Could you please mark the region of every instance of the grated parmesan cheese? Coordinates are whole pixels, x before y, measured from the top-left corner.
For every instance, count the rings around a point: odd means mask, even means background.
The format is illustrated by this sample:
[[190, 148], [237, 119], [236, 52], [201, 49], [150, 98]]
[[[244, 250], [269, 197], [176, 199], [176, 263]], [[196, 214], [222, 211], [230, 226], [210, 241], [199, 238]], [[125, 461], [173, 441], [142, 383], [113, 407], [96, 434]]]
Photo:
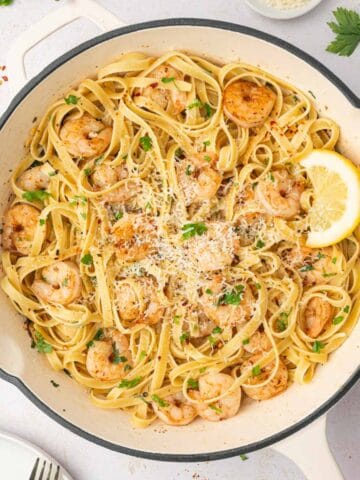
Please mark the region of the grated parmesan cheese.
[[306, 5], [309, 1], [310, 0], [263, 0], [266, 5], [276, 8], [281, 9], [285, 9], [298, 8]]

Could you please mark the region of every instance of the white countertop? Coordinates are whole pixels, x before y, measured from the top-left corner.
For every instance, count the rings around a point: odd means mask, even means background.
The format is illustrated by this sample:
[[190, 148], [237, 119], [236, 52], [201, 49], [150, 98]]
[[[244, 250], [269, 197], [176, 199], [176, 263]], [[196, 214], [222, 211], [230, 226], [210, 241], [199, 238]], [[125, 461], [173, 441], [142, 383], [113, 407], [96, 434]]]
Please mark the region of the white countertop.
[[[107, 450], [91, 443], [66, 430], [42, 413], [15, 388], [0, 380], [0, 429], [9, 431], [35, 443], [59, 460], [77, 480], [153, 480], [157, 479], [172, 480], [228, 480], [238, 479], [261, 480], [304, 480], [304, 476], [292, 462], [269, 449], [250, 454], [248, 461], [242, 461], [239, 457], [210, 463], [192, 464], [162, 463], [137, 459]], [[321, 61], [345, 82], [356, 93], [360, 97], [360, 48], [351, 58], [342, 58], [324, 51], [333, 35], [325, 23], [331, 19], [331, 11], [340, 6], [360, 8], [359, 0], [325, 0], [313, 11], [301, 18], [285, 22], [275, 21], [261, 17], [247, 8], [243, 0], [97, 0], [128, 24], [169, 17], [193, 17], [217, 19], [247, 25], [280, 37], [308, 52]], [[360, 442], [360, 383], [358, 383], [328, 415], [327, 430], [330, 447], [343, 472], [345, 480], [356, 480], [360, 478], [360, 459], [358, 454]], [[0, 65], [6, 65], [6, 47], [22, 32], [43, 16], [60, 6], [65, 0], [15, 0], [12, 7], [0, 7]], [[27, 55], [26, 64], [29, 74], [33, 75], [64, 52], [99, 33], [98, 28], [89, 21], [82, 19], [54, 34], [45, 42], [37, 46]], [[0, 115], [11, 99], [11, 77], [8, 82], [0, 86]]]

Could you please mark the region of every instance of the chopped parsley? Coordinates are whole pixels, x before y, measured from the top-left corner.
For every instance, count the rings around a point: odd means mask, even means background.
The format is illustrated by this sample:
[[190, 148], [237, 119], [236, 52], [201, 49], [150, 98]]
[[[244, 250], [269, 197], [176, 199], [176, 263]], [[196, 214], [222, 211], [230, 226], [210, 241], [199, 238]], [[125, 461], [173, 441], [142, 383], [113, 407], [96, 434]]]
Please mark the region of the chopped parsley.
[[201, 374], [206, 372], [207, 368], [208, 367], [202, 367], [199, 369], [199, 373]]
[[145, 206], [145, 209], [151, 209], [152, 207], [150, 203], [151, 202], [147, 202]]
[[175, 77], [162, 77], [161, 80], [162, 83], [167, 84], [175, 81]]
[[344, 307], [343, 310], [345, 313], [348, 313], [350, 309], [350, 306], [348, 305]]
[[186, 168], [185, 173], [186, 175], [190, 176], [192, 172], [191, 171], [191, 166], [189, 163]]
[[211, 106], [207, 103], [206, 103], [203, 105], [205, 110], [205, 114], [206, 118], [210, 118], [212, 114], [212, 110]]
[[140, 360], [144, 359], [145, 358], [147, 354], [146, 351], [141, 351], [140, 356], [139, 355]]
[[327, 273], [325, 272], [321, 275], [324, 277], [332, 277], [338, 275], [335, 273]]
[[333, 257], [331, 261], [332, 261], [333, 264], [336, 264], [337, 260], [337, 257]]
[[93, 263], [93, 258], [91, 254], [90, 253], [86, 253], [81, 259], [81, 263], [83, 263], [85, 265], [92, 265]]
[[247, 455], [243, 454], [240, 454], [240, 457], [242, 461], [244, 461], [248, 460], [248, 459]]
[[209, 155], [205, 155], [204, 158], [204, 160], [210, 163], [211, 161], [211, 157]]
[[68, 283], [69, 281], [67, 277], [62, 281], [62, 286], [66, 286], [64, 287], [68, 286]]
[[334, 325], [338, 325], [339, 324], [344, 320], [344, 316], [338, 316], [334, 318], [332, 322]]
[[259, 239], [256, 244], [255, 248], [257, 249], [261, 249], [261, 248], [265, 247], [265, 242], [263, 242], [263, 241]]
[[77, 104], [80, 97], [78, 97], [74, 95], [69, 95], [69, 96], [65, 98], [65, 103], [69, 105], [75, 105]]
[[192, 102], [192, 103], [187, 106], [187, 109], [198, 108], [202, 107], [203, 106], [202, 102], [198, 99], [197, 99]]
[[222, 410], [215, 405], [213, 404], [209, 404], [209, 408], [210, 408], [215, 411], [215, 412], [219, 414], [223, 413]]
[[189, 378], [187, 382], [187, 386], [192, 389], [197, 389], [199, 388], [199, 384], [198, 380], [191, 378]]
[[288, 318], [290, 313], [282, 312], [279, 314], [279, 318], [276, 322], [276, 326], [278, 330], [278, 331], [282, 332], [285, 331], [288, 326]]
[[205, 293], [209, 295], [213, 295], [213, 291], [211, 289], [207, 288], [205, 291]]
[[252, 374], [253, 378], [255, 376], [259, 376], [261, 373], [261, 369], [259, 365], [255, 365], [252, 369]]
[[179, 340], [180, 338], [180, 343], [183, 344], [189, 337], [189, 332], [183, 332], [181, 336], [180, 334]]
[[305, 272], [309, 271], [314, 270], [314, 266], [312, 265], [306, 265], [302, 266], [299, 270], [301, 272]]
[[102, 155], [96, 159], [95, 160], [94, 162], [96, 166], [97, 165], [100, 164], [102, 161], [104, 156]]
[[90, 176], [92, 172], [91, 168], [85, 168], [84, 171], [84, 175], [86, 176]]
[[157, 395], [155, 394], [153, 394], [151, 398], [156, 403], [161, 407], [164, 408], [169, 406], [169, 403]]
[[181, 317], [180, 315], [174, 315], [173, 319], [174, 323], [178, 325], [179, 323], [179, 321]]
[[201, 236], [202, 235], [208, 230], [207, 226], [202, 222], [197, 222], [199, 223], [191, 223], [183, 225], [181, 229], [183, 233], [182, 232], [182, 237], [185, 241], [186, 240], [197, 235]]
[[247, 338], [242, 340], [242, 344], [245, 345], [249, 344], [250, 340], [251, 339]]
[[41, 226], [45, 225], [46, 221], [45, 219], [41, 219], [40, 218], [39, 223]]
[[36, 191], [27, 191], [23, 193], [22, 198], [30, 202], [37, 201], [43, 201], [52, 195], [48, 192], [44, 190], [38, 190]]
[[312, 350], [316, 353], [320, 353], [320, 350], [325, 346], [322, 342], [315, 340], [313, 344]]
[[119, 211], [118, 211], [114, 213], [114, 217], [116, 220], [120, 220], [123, 216], [123, 212]]
[[87, 343], [87, 348], [89, 348], [94, 345], [94, 341], [98, 341], [102, 339], [104, 337], [104, 333], [103, 329], [98, 329], [95, 335], [92, 340]]
[[269, 179], [273, 182], [275, 182], [275, 179], [272, 173], [270, 171], [269, 175]]
[[184, 152], [180, 147], [176, 149], [175, 152], [175, 156], [181, 159], [184, 158]]
[[221, 327], [217, 326], [212, 330], [213, 335], [214, 334], [221, 334], [223, 331]]
[[261, 288], [261, 284], [257, 283], [255, 283], [255, 286], [257, 290], [260, 290]]
[[211, 346], [217, 345], [216, 344], [218, 341], [218, 339], [214, 337], [211, 334], [209, 337], [208, 335], [208, 340]]
[[43, 336], [40, 332], [36, 331], [34, 332], [35, 340], [35, 346], [38, 352], [41, 353], [51, 353], [53, 350], [52, 346], [46, 342]]
[[50, 382], [53, 386], [54, 388], [58, 388], [59, 386], [60, 385], [53, 380], [50, 380]]
[[327, 256], [320, 252], [317, 253], [317, 258], [318, 260], [322, 259], [326, 257]]
[[128, 389], [136, 387], [142, 380], [142, 377], [139, 376], [132, 379], [131, 380], [123, 379], [118, 386], [118, 388], [126, 388]]
[[205, 147], [210, 146], [211, 143], [210, 140], [207, 140], [203, 142], [203, 144]]
[[147, 135], [146, 135], [142, 137], [141, 137], [139, 141], [144, 151], [146, 152], [150, 150], [151, 150], [152, 146], [152, 142], [151, 138]]
[[231, 290], [223, 293], [220, 297], [217, 303], [218, 307], [220, 305], [239, 305], [242, 300], [245, 287], [242, 285], [237, 285]]
[[119, 355], [119, 351], [116, 345], [116, 342], [112, 342], [112, 349], [111, 362], [115, 364], [123, 363], [127, 362], [127, 358], [125, 356], [121, 356]]

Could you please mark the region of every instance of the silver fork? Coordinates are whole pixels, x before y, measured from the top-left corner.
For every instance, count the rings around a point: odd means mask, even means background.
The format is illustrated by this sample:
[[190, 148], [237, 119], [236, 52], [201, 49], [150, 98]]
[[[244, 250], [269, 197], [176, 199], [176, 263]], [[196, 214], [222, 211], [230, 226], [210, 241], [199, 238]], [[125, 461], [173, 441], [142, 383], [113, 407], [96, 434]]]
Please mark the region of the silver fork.
[[60, 476], [60, 467], [54, 465], [50, 462], [43, 460], [42, 465], [41, 464], [40, 458], [37, 458], [34, 465], [33, 469], [29, 478], [29, 480], [59, 480]]

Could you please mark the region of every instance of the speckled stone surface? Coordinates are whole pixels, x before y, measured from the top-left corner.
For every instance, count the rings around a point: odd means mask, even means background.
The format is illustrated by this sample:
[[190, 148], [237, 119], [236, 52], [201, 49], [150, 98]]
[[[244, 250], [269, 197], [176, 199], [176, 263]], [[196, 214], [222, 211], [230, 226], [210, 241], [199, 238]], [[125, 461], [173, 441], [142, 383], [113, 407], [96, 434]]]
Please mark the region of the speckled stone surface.
[[[162, 463], [137, 459], [106, 450], [85, 440], [66, 430], [42, 413], [15, 388], [0, 380], [0, 428], [32, 441], [58, 459], [77, 480], [177, 480], [243, 480], [304, 480], [304, 476], [295, 464], [270, 449], [250, 454], [248, 460], [242, 461], [239, 457], [210, 463], [187, 464]], [[106, 7], [127, 24], [168, 17], [195, 17], [217, 19], [247, 25], [276, 35], [303, 49], [321, 61], [343, 80], [356, 94], [360, 97], [360, 49], [350, 58], [341, 58], [325, 52], [325, 47], [333, 36], [325, 23], [331, 19], [331, 11], [340, 5], [350, 8], [360, 8], [359, 0], [325, 0], [314, 10], [304, 17], [284, 22], [263, 18], [253, 12], [240, 0], [97, 0], [100, 4]], [[343, 472], [345, 480], [360, 480], [360, 460], [358, 455], [360, 442], [360, 384], [358, 384], [328, 413], [327, 434], [330, 447]], [[7, 46], [22, 32], [43, 16], [62, 5], [67, 0], [14, 0], [13, 7], [0, 7], [0, 66], [7, 63]], [[34, 75], [52, 60], [71, 48], [99, 33], [98, 28], [87, 20], [82, 19], [54, 34], [45, 42], [37, 46], [27, 55], [26, 65], [29, 75]], [[8, 82], [0, 86], [0, 114], [4, 111], [11, 98], [11, 77]], [[322, 480], [321, 471], [318, 480]]]

